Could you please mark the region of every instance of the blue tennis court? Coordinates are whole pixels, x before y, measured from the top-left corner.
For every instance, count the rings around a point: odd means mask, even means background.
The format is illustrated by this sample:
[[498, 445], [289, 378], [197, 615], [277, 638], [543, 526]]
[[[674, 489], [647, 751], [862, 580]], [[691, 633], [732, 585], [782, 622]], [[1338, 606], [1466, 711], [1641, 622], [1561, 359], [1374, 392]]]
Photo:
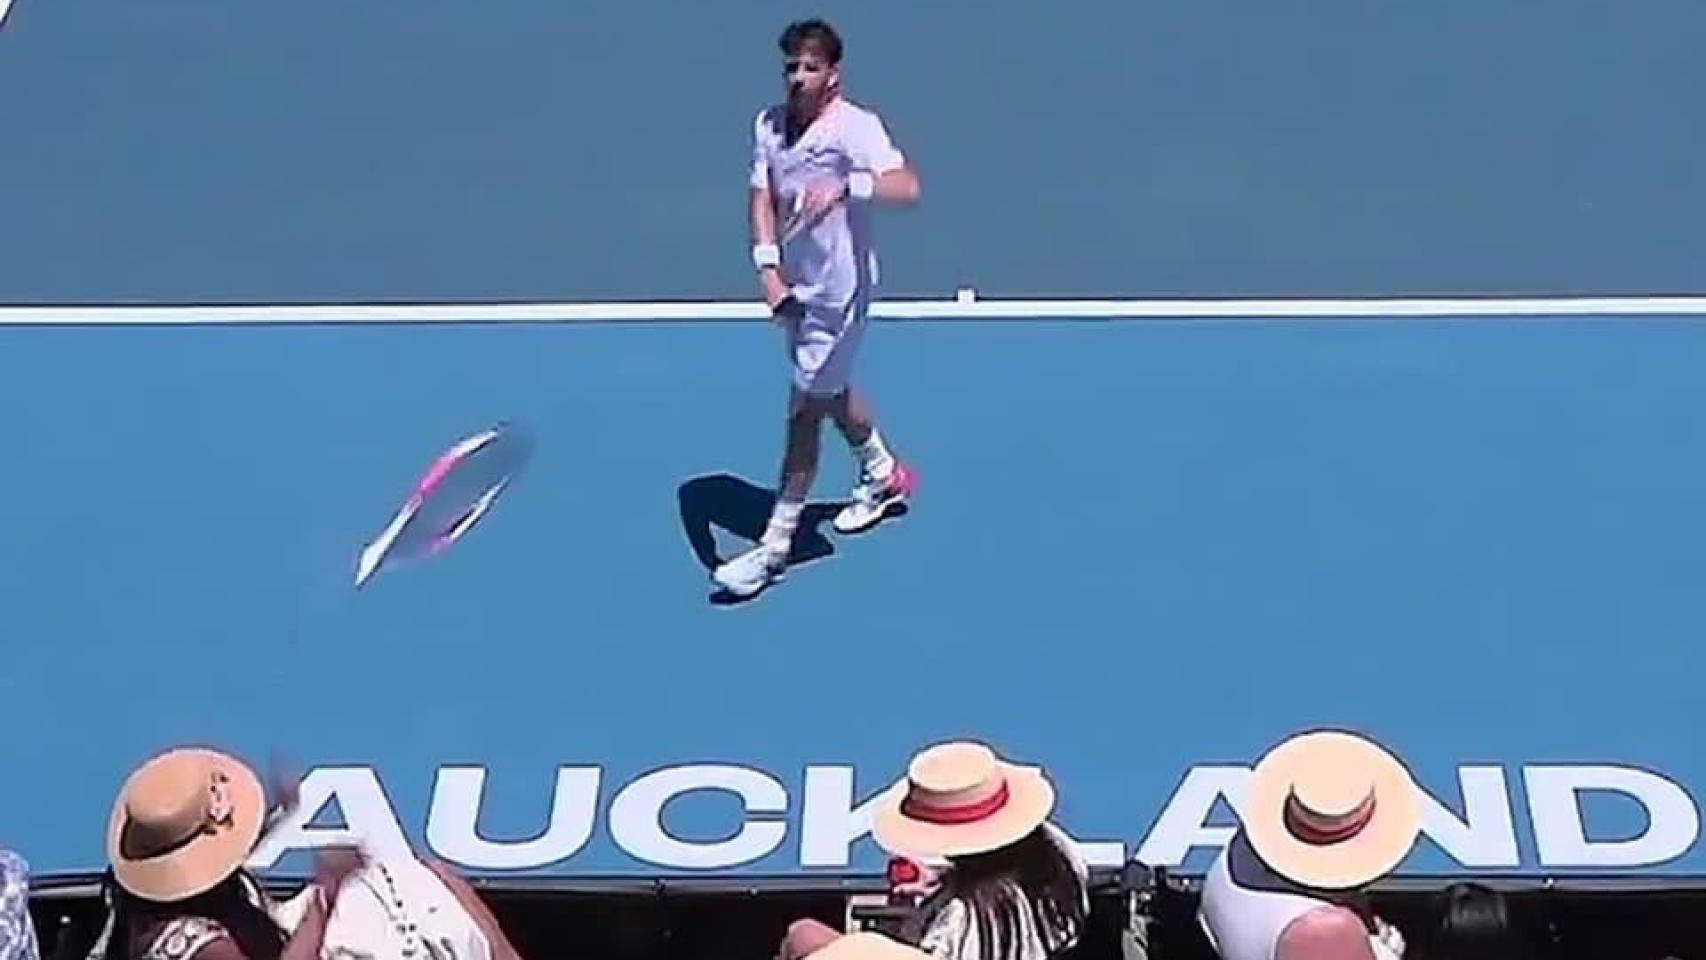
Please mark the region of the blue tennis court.
[[[1663, 833], [1621, 853], [1571, 848], [1554, 802], [1540, 839], [1530, 818], [1529, 765], [1635, 768], [1680, 786], [1690, 815], [1706, 781], [1691, 731], [1700, 654], [1699, 545], [1706, 528], [1705, 325], [1679, 317], [1404, 321], [881, 323], [870, 338], [865, 374], [893, 443], [921, 469], [923, 488], [913, 514], [862, 539], [840, 540], [753, 605], [715, 607], [687, 528], [727, 531], [773, 481], [786, 379], [775, 331], [750, 323], [0, 329], [0, 404], [15, 411], [0, 488], [8, 701], [45, 722], [14, 744], [9, 764], [50, 777], [62, 790], [0, 794], [0, 821], [30, 838], [38, 870], [97, 868], [104, 806], [128, 766], [164, 743], [215, 738], [259, 756], [276, 747], [314, 768], [371, 768], [403, 833], [422, 839], [443, 767], [485, 768], [480, 834], [513, 841], [542, 831], [558, 766], [598, 768], [590, 832], [569, 856], [510, 860], [523, 873], [875, 870], [874, 847], [825, 834], [851, 823], [832, 768], [850, 770], [853, 802], [886, 785], [922, 741], [976, 735], [1052, 769], [1062, 786], [1064, 823], [1082, 839], [1139, 849], [1194, 767], [1245, 764], [1295, 725], [1348, 723], [1390, 740], [1444, 805], [1465, 816], [1460, 766], [1500, 768], [1510, 826], [1481, 806], [1457, 853], [1480, 851], [1485, 871], [1699, 873], [1698, 820], [1669, 807], [1654, 821], [1625, 795], [1586, 793], [1579, 808], [1586, 840], [1607, 842]], [[529, 425], [539, 444], [530, 470], [466, 542], [433, 563], [381, 576], [359, 597], [348, 587], [355, 553], [445, 442], [505, 417]], [[666, 832], [704, 845], [742, 833], [751, 845], [701, 866], [608, 823], [620, 788], [664, 767], [735, 766], [782, 789], [748, 813], [728, 790], [691, 791], [655, 811]], [[831, 432], [818, 491], [842, 496], [852, 468]], [[1463, 868], [1450, 853], [1426, 842], [1407, 867], [1426, 874]]]
[[[4, 759], [51, 790], [0, 791], [0, 825], [45, 877], [99, 869], [107, 803], [132, 764], [169, 743], [215, 740], [260, 761], [274, 748], [305, 767], [317, 812], [257, 864], [299, 872], [305, 844], [349, 832], [410, 842], [475, 872], [561, 878], [876, 874], [861, 807], [927, 740], [974, 735], [1053, 771], [1064, 824], [1106, 865], [1131, 857], [1193, 873], [1225, 837], [1249, 762], [1298, 726], [1341, 723], [1374, 733], [1411, 761], [1436, 802], [1406, 874], [1703, 878], [1699, 811], [1706, 771], [1694, 738], [1706, 501], [1706, 308], [1700, 282], [1704, 125], [1676, 122], [1706, 83], [1701, 3], [1314, 2], [1307, 13], [1248, 4], [1000, 3], [978, 18], [955, 6], [828, 0], [819, 7], [847, 36], [850, 95], [878, 109], [925, 181], [923, 205], [880, 222], [884, 303], [975, 288], [978, 299], [880, 323], [862, 365], [888, 439], [922, 474], [912, 515], [854, 541], [815, 527], [788, 582], [747, 606], [711, 604], [706, 564], [756, 534], [777, 468], [787, 378], [777, 334], [756, 321], [743, 206], [753, 113], [778, 93], [775, 35], [787, 5], [417, 0], [409, 5], [1, 0], [0, 385], [11, 469], [0, 472], [0, 697], [32, 723]], [[536, 459], [475, 531], [447, 555], [352, 590], [355, 556], [447, 443], [509, 418], [537, 439]], [[995, 316], [1010, 297], [1174, 299], [1169, 310]], [[1490, 314], [1423, 317], [1353, 305], [1356, 297], [1503, 298]], [[1562, 314], [1509, 298], [1692, 296], [1691, 307]], [[827, 431], [820, 496], [845, 494], [852, 463]], [[317, 323], [257, 323], [252, 315], [318, 306]]]

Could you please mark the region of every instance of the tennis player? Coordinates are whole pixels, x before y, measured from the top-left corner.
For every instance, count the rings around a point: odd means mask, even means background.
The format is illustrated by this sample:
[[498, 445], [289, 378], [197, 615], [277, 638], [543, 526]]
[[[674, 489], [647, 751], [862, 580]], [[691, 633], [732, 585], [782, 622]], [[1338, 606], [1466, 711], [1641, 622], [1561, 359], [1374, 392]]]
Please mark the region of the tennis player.
[[914, 486], [913, 472], [893, 455], [875, 426], [868, 400], [853, 384], [853, 372], [878, 274], [869, 209], [874, 204], [912, 205], [920, 198], [920, 183], [877, 114], [842, 95], [842, 41], [831, 25], [816, 19], [791, 23], [780, 36], [786, 83], [786, 103], [762, 110], [756, 117], [750, 183], [750, 232], [753, 258], [767, 303], [787, 335], [793, 375], [779, 496], [758, 547], [716, 568], [712, 578], [735, 596], [752, 596], [779, 579], [818, 467], [821, 422], [826, 416], [835, 422], [858, 462], [859, 474], [849, 503], [832, 521], [837, 531], [850, 534], [871, 529], [905, 503]]

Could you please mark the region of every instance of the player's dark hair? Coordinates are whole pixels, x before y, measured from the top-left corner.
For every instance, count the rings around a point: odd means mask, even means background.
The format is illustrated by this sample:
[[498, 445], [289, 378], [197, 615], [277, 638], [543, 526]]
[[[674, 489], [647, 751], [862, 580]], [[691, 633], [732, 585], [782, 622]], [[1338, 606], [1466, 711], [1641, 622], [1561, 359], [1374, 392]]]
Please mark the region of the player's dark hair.
[[827, 22], [821, 19], [814, 18], [789, 23], [780, 36], [777, 44], [784, 55], [797, 56], [808, 46], [812, 47], [826, 59], [831, 66], [840, 65], [843, 52], [842, 40], [834, 28]]

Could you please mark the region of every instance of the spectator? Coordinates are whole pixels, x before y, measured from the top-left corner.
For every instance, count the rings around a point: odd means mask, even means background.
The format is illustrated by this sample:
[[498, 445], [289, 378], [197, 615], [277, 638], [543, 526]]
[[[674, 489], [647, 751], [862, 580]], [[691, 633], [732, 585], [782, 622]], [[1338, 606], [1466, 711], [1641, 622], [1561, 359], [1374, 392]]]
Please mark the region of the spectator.
[[[1055, 801], [1055, 789], [1043, 773], [1004, 762], [982, 744], [957, 742], [933, 746], [912, 759], [908, 775], [877, 804], [872, 834], [890, 854], [942, 865], [932, 879], [936, 886], [921, 904], [919, 947], [939, 960], [1048, 960], [1078, 943], [1088, 915], [1087, 872], [1066, 835], [1047, 821]], [[788, 960], [803, 956], [838, 938], [836, 932], [808, 920], [791, 928], [782, 954]]]
[[29, 866], [23, 858], [12, 851], [0, 849], [0, 960], [39, 960], [39, 946], [32, 918], [29, 912]]
[[1497, 891], [1475, 883], [1456, 883], [1446, 888], [1442, 895], [1440, 921], [1423, 946], [1425, 960], [1519, 960], [1526, 955], [1510, 922], [1506, 901]]
[[130, 776], [113, 808], [108, 836], [110, 916], [100, 960], [314, 960], [333, 955], [399, 957], [403, 960], [519, 960], [516, 951], [471, 887], [444, 867], [405, 856], [372, 860], [350, 849], [321, 850], [315, 879], [289, 902], [275, 903], [243, 866], [261, 836], [268, 815], [260, 779], [240, 760], [212, 750], [178, 749], [153, 758]]
[[1268, 753], [1254, 769], [1241, 812], [1241, 826], [1206, 876], [1198, 920], [1222, 960], [1390, 960], [1404, 955], [1404, 937], [1367, 908], [1366, 888], [1396, 867], [1412, 848], [1420, 829], [1419, 791], [1403, 764], [1380, 746], [1360, 736], [1336, 731], [1316, 731], [1294, 737]]
[[289, 934], [271, 917], [263, 888], [241, 867], [260, 837], [268, 814], [264, 789], [254, 771], [233, 757], [212, 750], [178, 749], [156, 756], [130, 775], [113, 807], [108, 830], [108, 896], [111, 910], [103, 960], [318, 960], [328, 920], [347, 879], [360, 864], [349, 852], [327, 854], [295, 931]]

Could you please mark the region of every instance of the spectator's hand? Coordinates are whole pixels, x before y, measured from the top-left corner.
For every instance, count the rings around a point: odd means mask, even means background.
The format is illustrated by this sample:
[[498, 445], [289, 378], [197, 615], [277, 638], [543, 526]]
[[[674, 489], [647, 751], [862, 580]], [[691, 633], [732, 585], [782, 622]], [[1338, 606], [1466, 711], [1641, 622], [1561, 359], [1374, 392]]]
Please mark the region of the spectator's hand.
[[315, 883], [319, 885], [325, 894], [328, 911], [333, 906], [345, 883], [367, 865], [367, 857], [359, 847], [351, 846], [320, 847], [316, 855]]
[[928, 896], [937, 889], [941, 882], [943, 871], [928, 864], [904, 858], [895, 858], [890, 861], [888, 873], [890, 884], [890, 894], [894, 895], [923, 898]]
[[275, 752], [270, 756], [268, 776], [268, 793], [281, 813], [287, 813], [294, 810], [300, 802], [300, 775], [292, 768]]
[[1401, 958], [1405, 956], [1406, 948], [1406, 941], [1401, 931], [1383, 918], [1375, 917], [1374, 921], [1376, 929], [1373, 939], [1383, 946], [1391, 957]]

